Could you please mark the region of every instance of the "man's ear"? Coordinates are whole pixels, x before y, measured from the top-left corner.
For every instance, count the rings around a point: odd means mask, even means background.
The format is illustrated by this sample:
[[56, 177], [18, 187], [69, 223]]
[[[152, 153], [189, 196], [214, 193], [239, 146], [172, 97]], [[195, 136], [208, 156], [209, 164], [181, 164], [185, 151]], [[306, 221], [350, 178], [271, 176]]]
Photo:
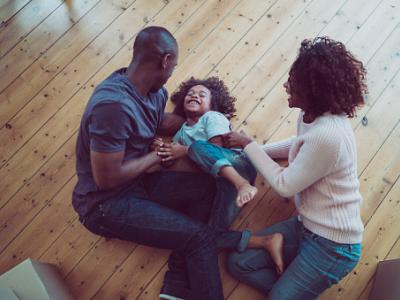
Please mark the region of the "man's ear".
[[169, 53], [168, 53], [162, 56], [162, 58], [161, 65], [164, 70], [168, 67], [168, 63], [169, 65], [171, 58], [172, 60], [172, 55]]

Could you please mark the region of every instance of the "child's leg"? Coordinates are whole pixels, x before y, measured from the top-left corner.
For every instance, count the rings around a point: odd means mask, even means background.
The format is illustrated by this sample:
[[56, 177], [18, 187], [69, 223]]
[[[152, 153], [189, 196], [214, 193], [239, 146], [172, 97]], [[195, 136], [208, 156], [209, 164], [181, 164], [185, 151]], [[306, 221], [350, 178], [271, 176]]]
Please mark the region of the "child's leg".
[[235, 186], [238, 191], [237, 204], [241, 206], [254, 198], [255, 194], [257, 193], [257, 189], [253, 186], [235, 170], [232, 163], [238, 156], [238, 154], [229, 149], [224, 148], [205, 141], [197, 141], [191, 145], [188, 152], [188, 156], [204, 171], [210, 173], [214, 176], [221, 176], [227, 179]]
[[257, 188], [253, 186], [244, 178], [231, 166], [224, 166], [220, 168], [219, 175], [227, 179], [237, 188], [238, 194], [236, 201], [237, 205], [241, 207], [248, 202], [253, 199], [257, 192]]

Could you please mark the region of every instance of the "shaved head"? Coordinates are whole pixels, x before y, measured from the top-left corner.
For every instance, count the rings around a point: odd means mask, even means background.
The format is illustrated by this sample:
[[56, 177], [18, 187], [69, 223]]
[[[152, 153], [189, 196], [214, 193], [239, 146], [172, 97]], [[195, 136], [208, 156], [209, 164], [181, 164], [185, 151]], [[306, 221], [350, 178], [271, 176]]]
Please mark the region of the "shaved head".
[[162, 27], [154, 26], [150, 26], [140, 31], [137, 36], [134, 43], [134, 54], [133, 58], [135, 61], [146, 62], [153, 60], [155, 60], [159, 57], [169, 54], [177, 57], [178, 50], [178, 46], [176, 40], [170, 32], [166, 29]]

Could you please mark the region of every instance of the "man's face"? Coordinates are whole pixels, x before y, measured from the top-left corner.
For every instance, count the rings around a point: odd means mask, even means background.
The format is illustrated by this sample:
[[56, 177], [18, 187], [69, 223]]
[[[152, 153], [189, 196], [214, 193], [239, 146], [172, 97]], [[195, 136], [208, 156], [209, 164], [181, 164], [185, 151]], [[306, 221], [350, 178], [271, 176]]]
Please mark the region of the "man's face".
[[178, 53], [176, 50], [176, 54], [167, 54], [163, 57], [162, 58], [162, 67], [159, 74], [157, 82], [154, 85], [151, 90], [151, 92], [155, 92], [159, 90], [162, 86], [164, 86], [170, 77], [171, 77], [174, 70], [177, 65], [178, 59]]

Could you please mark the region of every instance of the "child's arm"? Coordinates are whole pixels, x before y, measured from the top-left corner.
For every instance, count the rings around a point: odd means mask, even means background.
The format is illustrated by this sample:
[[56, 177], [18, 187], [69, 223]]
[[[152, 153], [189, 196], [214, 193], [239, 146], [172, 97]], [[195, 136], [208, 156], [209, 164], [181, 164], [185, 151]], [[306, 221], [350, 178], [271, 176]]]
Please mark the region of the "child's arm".
[[164, 143], [159, 149], [157, 154], [162, 157], [161, 162], [165, 162], [178, 159], [187, 155], [189, 147], [187, 146], [182, 145], [178, 143]]

